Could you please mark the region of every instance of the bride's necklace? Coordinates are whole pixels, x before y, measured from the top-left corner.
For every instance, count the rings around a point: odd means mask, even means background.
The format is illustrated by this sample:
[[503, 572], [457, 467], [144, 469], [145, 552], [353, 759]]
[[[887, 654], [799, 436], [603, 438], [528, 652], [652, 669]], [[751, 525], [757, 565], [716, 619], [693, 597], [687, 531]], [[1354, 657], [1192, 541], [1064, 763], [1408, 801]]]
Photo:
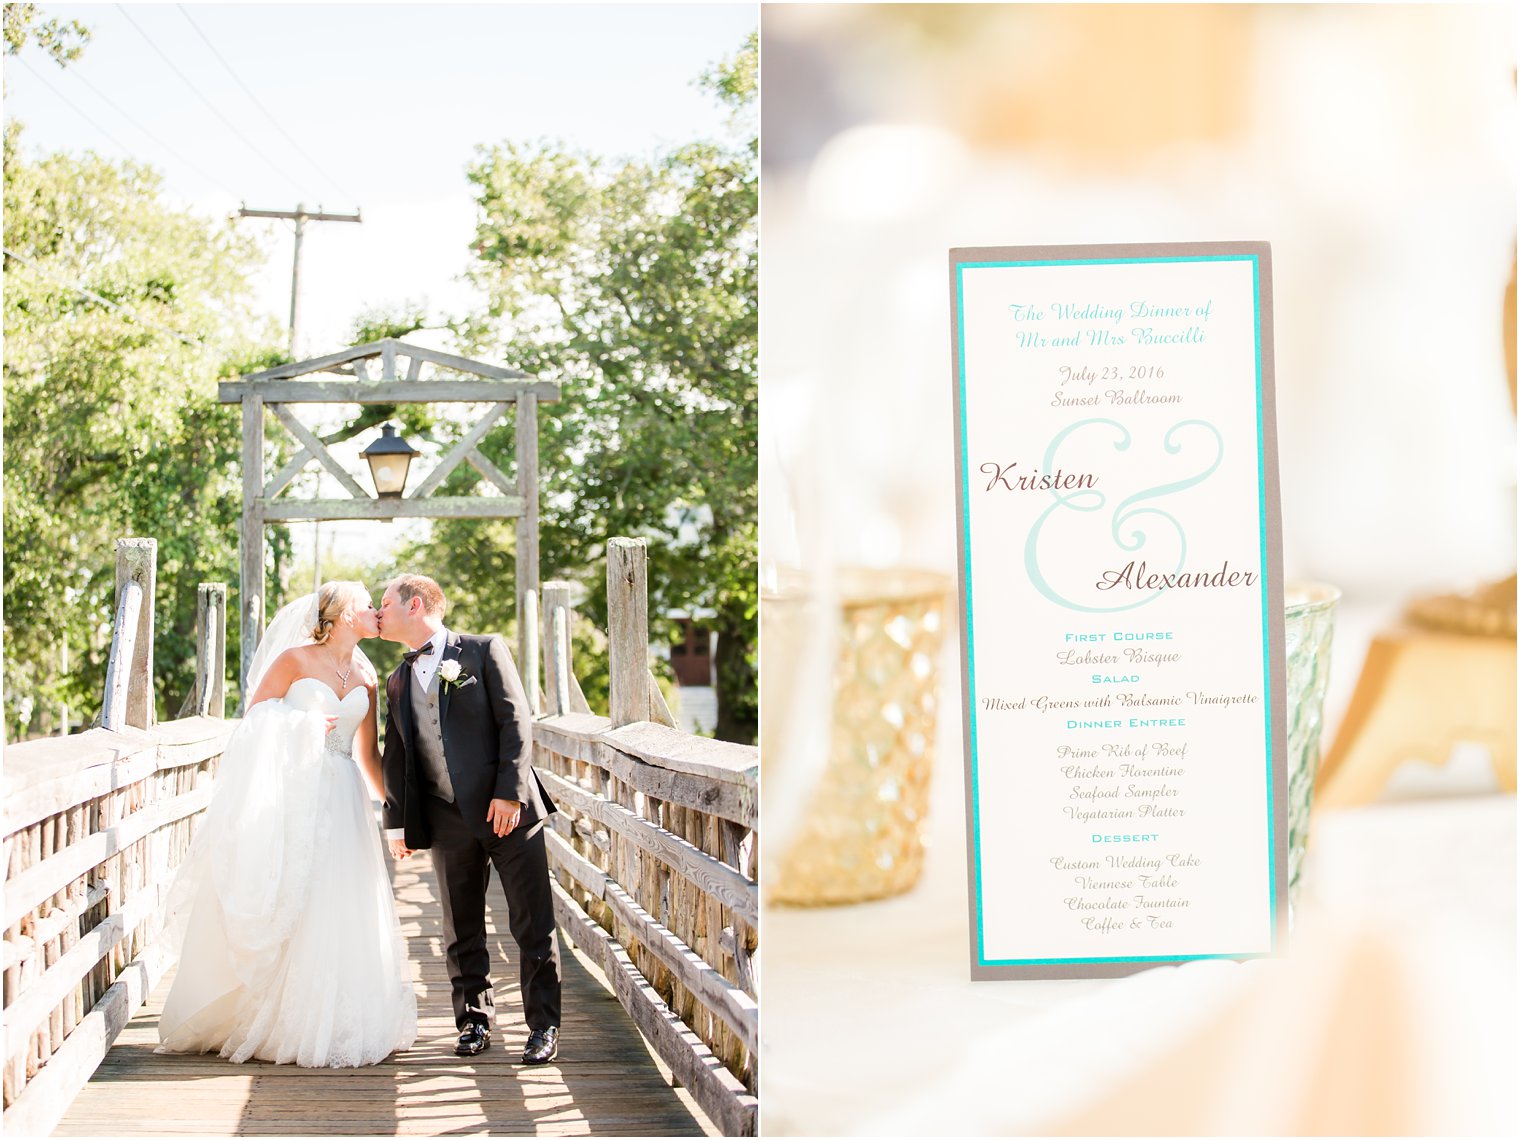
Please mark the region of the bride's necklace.
[[349, 678], [354, 668], [352, 655], [349, 656], [349, 668], [345, 671], [339, 669], [336, 663], [331, 663], [335, 673], [339, 677], [341, 685], [340, 692], [344, 690], [348, 687]]

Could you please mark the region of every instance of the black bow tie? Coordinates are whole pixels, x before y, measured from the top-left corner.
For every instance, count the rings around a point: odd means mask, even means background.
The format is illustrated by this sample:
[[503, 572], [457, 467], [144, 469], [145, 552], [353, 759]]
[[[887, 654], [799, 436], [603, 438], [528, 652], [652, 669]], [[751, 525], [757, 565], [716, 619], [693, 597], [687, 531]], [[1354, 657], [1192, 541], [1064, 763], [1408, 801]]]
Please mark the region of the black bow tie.
[[430, 641], [423, 646], [417, 649], [405, 652], [403, 655], [403, 662], [408, 665], [413, 664], [419, 657], [429, 653], [432, 649], [432, 642]]

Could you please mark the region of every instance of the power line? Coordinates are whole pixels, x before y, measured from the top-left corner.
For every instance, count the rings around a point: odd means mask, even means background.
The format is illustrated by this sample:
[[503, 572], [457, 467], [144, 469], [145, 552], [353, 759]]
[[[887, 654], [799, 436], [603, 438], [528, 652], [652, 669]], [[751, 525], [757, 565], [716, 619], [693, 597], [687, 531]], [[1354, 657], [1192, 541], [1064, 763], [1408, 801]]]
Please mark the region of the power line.
[[5, 256], [15, 259], [30, 267], [34, 272], [55, 284], [91, 299], [119, 312], [133, 322], [158, 333], [172, 337], [192, 347], [204, 347], [201, 342], [145, 319], [116, 303], [76, 283], [70, 282], [48, 272], [31, 259], [0, 246]]
[[293, 138], [244, 82], [203, 31], [195, 22], [183, 4], [176, 4], [178, 9], [223, 67], [254, 104], [289, 143], [324, 179], [351, 201], [357, 203], [357, 196], [350, 193]]
[[[74, 76], [81, 80], [91, 91], [118, 111], [127, 121], [194, 171], [235, 198], [242, 196], [223, 182], [188, 160], [118, 107], [102, 92], [76, 71]], [[133, 149], [124, 144], [49, 81], [45, 76], [30, 65], [24, 57], [17, 55], [12, 57], [28, 70], [58, 98], [117, 147], [130, 159], [135, 156]], [[296, 228], [289, 220], [279, 219], [281, 224], [288, 232], [295, 234]], [[11, 254], [21, 260], [20, 255]]]
[[214, 175], [211, 175], [135, 119], [119, 105], [92, 83], [76, 68], [71, 68], [69, 72], [104, 102], [108, 104], [131, 125], [177, 160], [209, 182], [219, 187], [234, 198], [241, 198], [240, 194]]
[[163, 51], [132, 18], [130, 14], [122, 4], [116, 4], [117, 8], [133, 27], [174, 72], [229, 129], [239, 139], [264, 163], [283, 177], [300, 191], [300, 183], [289, 175], [285, 170], [266, 155], [233, 124], [215, 105], [179, 68], [168, 54]]
[[110, 132], [70, 99], [22, 56], [16, 55], [11, 57], [17, 60], [64, 103], [98, 131], [109, 141], [120, 149], [130, 158], [133, 152]]

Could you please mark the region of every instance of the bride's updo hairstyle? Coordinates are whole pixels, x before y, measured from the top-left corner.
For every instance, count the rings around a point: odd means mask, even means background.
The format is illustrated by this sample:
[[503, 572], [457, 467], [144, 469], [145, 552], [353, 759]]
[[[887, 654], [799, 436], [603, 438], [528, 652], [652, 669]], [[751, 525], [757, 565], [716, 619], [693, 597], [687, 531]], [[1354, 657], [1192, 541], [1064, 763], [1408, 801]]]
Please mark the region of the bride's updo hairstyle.
[[369, 593], [362, 583], [355, 581], [330, 581], [323, 584], [318, 591], [317, 622], [309, 632], [315, 643], [319, 645], [327, 642], [334, 626], [346, 614], [352, 610], [370, 604]]

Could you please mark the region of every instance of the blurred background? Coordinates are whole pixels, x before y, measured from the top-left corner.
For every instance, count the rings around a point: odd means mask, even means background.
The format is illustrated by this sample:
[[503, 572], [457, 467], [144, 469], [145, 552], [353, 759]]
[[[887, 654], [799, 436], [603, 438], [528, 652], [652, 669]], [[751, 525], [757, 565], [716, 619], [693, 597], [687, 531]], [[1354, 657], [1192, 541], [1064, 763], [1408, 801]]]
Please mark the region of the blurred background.
[[[830, 609], [860, 566], [956, 572], [956, 531], [947, 256], [951, 246], [1236, 240], [1271, 241], [1285, 579], [1324, 581], [1342, 590], [1325, 718], [1327, 750], [1351, 707], [1363, 740], [1394, 703], [1415, 713], [1384, 733], [1407, 733], [1409, 754], [1369, 761], [1344, 744], [1333, 759], [1367, 777], [1330, 799], [1366, 810], [1316, 816], [1308, 901], [1348, 915], [1355, 897], [1414, 913], [1436, 898], [1494, 968], [1445, 1005], [1448, 1021], [1422, 1024], [1404, 1060], [1367, 1068], [1367, 1084], [1342, 1080], [1344, 1117], [1316, 1116], [1288, 1095], [1278, 1116], [1239, 1117], [1248, 1095], [1193, 1118], [1099, 1113], [1101, 1080], [1082, 1095], [1050, 1057], [1130, 1076], [1161, 1047], [1139, 1033], [1068, 1056], [1061, 1042], [1147, 1011], [1197, 1026], [1213, 1014], [1201, 963], [1107, 983], [965, 983], [965, 865], [958, 648], [949, 602], [923, 882], [898, 899], [830, 910], [767, 910], [766, 1122], [775, 1133], [910, 1129], [930, 1121], [970, 1131], [1300, 1131], [1513, 1126], [1514, 1104], [1456, 1082], [1406, 1080], [1407, 1098], [1386, 1096], [1427, 1042], [1462, 1035], [1470, 1055], [1514, 1061], [1513, 1026], [1485, 1021], [1474, 995], [1514, 1011], [1514, 574], [1516, 545], [1513, 273], [1516, 227], [1516, 9], [1507, 5], [992, 5], [768, 5], [762, 17], [762, 585], [774, 598], [799, 581]], [[827, 756], [828, 682], [841, 636], [819, 615], [763, 636], [765, 820], [773, 859], [794, 838]], [[1352, 937], [1284, 994], [1371, 972]], [[1411, 863], [1350, 856], [1398, 831]], [[1052, 1072], [989, 1097], [1013, 1058]], [[1441, 724], [1442, 705], [1483, 689], [1487, 703], [1460, 723]], [[1309, 1056], [1336, 1018], [1304, 1015], [1297, 1052]], [[1360, 681], [1369, 652], [1407, 691]], [[1208, 979], [1227, 988], [1256, 980], [1255, 966]], [[1487, 876], [1490, 893], [1470, 898], [1452, 884]], [[1420, 604], [1444, 617], [1408, 634]], [[1459, 832], [1466, 864], [1441, 861]]]
[[[237, 581], [241, 459], [237, 408], [217, 403], [216, 381], [390, 337], [562, 382], [564, 397], [541, 423], [543, 578], [573, 580], [581, 617], [571, 623], [589, 701], [602, 708], [606, 689], [604, 540], [626, 532], [650, 538], [654, 665], [685, 726], [738, 741], [755, 737], [757, 21], [753, 6], [477, 4], [5, 4], [4, 9], [5, 452], [4, 671], [0, 727], [8, 741], [75, 732], [95, 718], [111, 640], [113, 540], [129, 533], [158, 539], [159, 697], [165, 719], [177, 712], [193, 682], [197, 583]], [[515, 530], [510, 521], [408, 520], [326, 520], [268, 527], [269, 612], [329, 577], [378, 582], [418, 565], [446, 583], [458, 628], [515, 631]], [[486, 405], [306, 405], [300, 414], [349, 471], [364, 472], [361, 450], [390, 419], [422, 454], [413, 485], [467, 433]], [[345, 497], [339, 482], [313, 462], [291, 484], [298, 498]], [[507, 416], [481, 440], [491, 462], [514, 471], [514, 431]], [[299, 450], [293, 436], [271, 419], [266, 458], [273, 473]], [[451, 473], [445, 494], [475, 494], [486, 487], [467, 463]], [[404, 49], [410, 82], [376, 82], [376, 65]], [[382, 671], [400, 658], [384, 646], [374, 656]], [[240, 629], [233, 625], [229, 658], [240, 660]]]
[[[829, 484], [839, 516], [863, 520], [841, 556], [882, 566], [906, 559], [950, 569], [955, 559], [948, 357], [947, 248], [958, 245], [1268, 239], [1273, 244], [1286, 575], [1331, 578], [1353, 597], [1402, 598], [1411, 591], [1510, 573], [1515, 556], [1513, 419], [1509, 407], [1500, 314], [1515, 241], [1514, 13], [1503, 6], [1419, 5], [798, 5], [766, 9], [763, 164], [766, 455], [792, 499], [811, 494], [806, 464], [855, 475]], [[767, 557], [799, 558], [785, 495], [768, 495]], [[790, 428], [827, 404], [830, 446], [819, 456]]]

